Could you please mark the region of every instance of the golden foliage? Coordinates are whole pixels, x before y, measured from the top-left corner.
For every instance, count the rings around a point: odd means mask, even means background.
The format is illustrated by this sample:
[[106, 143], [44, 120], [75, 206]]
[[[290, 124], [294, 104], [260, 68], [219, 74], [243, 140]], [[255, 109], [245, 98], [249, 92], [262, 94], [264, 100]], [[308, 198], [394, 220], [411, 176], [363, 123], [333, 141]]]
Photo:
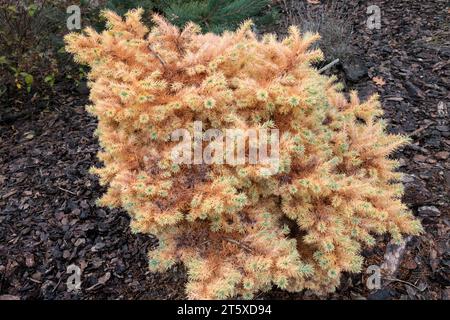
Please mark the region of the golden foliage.
[[[105, 12], [109, 28], [100, 34], [89, 28], [82, 34], [71, 34], [66, 37], [67, 50], [75, 54], [76, 61], [91, 66], [90, 79], [92, 105], [87, 109], [99, 119], [97, 133], [103, 150], [98, 154], [105, 167], [92, 169], [109, 191], [98, 201], [101, 205], [125, 208], [131, 216], [132, 231], [155, 234], [159, 239], [159, 247], [149, 253], [150, 270], [163, 271], [181, 260], [188, 268], [187, 294], [192, 299], [242, 297], [251, 299], [257, 291], [270, 289], [273, 284], [290, 291], [298, 291], [307, 288], [319, 293], [333, 291], [338, 284], [341, 272], [359, 272], [362, 266], [361, 245], [374, 245], [374, 234], [390, 233], [394, 239], [401, 241], [401, 234], [418, 234], [422, 227], [401, 202], [402, 187], [394, 170], [397, 162], [386, 157], [396, 148], [407, 141], [405, 137], [385, 134], [383, 122], [377, 118], [382, 114], [377, 96], [361, 103], [354, 91], [348, 100], [333, 79], [319, 74], [310, 64], [322, 56], [321, 51], [308, 51], [308, 47], [318, 39], [318, 35], [308, 34], [301, 36], [298, 29], [292, 27], [287, 38], [279, 42], [274, 35], [265, 35], [260, 41], [250, 30], [251, 22], [244, 22], [239, 30], [221, 35], [199, 34], [199, 27], [190, 23], [181, 31], [156, 14], [153, 19], [156, 26], [149, 31], [140, 21], [142, 10], [128, 12], [124, 20], [112, 12]], [[247, 129], [271, 126], [280, 130], [281, 171], [274, 175], [262, 174], [261, 165], [178, 165], [171, 162], [170, 152], [174, 145], [169, 139], [170, 133], [177, 128], [192, 128], [193, 120], [203, 120], [204, 129], [237, 127]]]

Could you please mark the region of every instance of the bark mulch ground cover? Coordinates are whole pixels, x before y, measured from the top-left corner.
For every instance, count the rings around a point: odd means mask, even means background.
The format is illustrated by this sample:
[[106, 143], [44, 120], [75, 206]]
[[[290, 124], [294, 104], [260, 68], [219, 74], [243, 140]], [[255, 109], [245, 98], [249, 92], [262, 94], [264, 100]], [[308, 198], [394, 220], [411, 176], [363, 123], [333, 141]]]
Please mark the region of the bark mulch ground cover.
[[[163, 275], [148, 272], [146, 254], [158, 242], [154, 237], [130, 233], [129, 221], [126, 212], [95, 207], [95, 200], [105, 191], [88, 172], [89, 167], [96, 164], [97, 141], [93, 135], [97, 122], [84, 111], [88, 93], [65, 83], [56, 85], [58, 94], [48, 107], [27, 118], [0, 124], [0, 299], [185, 299], [184, 288], [186, 273], [182, 266], [176, 266]], [[275, 289], [257, 298], [267, 299], [450, 299], [449, 275], [450, 267], [449, 236], [450, 191], [449, 62], [450, 54], [448, 1], [433, 0], [425, 2], [402, 0], [374, 0], [369, 3], [380, 6], [382, 14], [382, 26], [380, 30], [370, 30], [365, 27], [368, 1], [352, 1], [352, 10], [349, 14], [354, 27], [353, 50], [367, 68], [356, 82], [347, 81], [343, 66], [338, 66], [330, 72], [340, 74], [348, 89], [358, 89], [363, 98], [374, 92], [380, 93], [389, 132], [410, 134], [413, 143], [396, 152], [395, 157], [401, 159], [401, 171], [406, 173], [404, 180], [406, 192], [404, 201], [421, 219], [426, 231], [422, 236], [413, 238], [407, 244], [398, 269], [389, 279], [384, 279], [382, 289], [370, 291], [366, 285], [367, 274], [343, 276], [341, 285], [335, 293], [320, 298], [308, 291], [294, 294]], [[367, 259], [365, 267], [383, 262], [389, 238], [383, 236], [377, 246], [363, 252]], [[72, 264], [79, 266], [82, 271], [80, 292], [68, 292], [66, 282], [68, 278], [67, 267]], [[377, 83], [374, 77], [382, 78], [386, 84]]]

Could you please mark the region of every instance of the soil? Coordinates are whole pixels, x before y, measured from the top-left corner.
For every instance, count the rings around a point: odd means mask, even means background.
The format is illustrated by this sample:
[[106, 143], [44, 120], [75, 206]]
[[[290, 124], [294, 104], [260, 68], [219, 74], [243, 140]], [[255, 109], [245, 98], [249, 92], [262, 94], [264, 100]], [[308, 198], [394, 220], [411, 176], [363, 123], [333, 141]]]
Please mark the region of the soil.
[[[45, 107], [36, 109], [36, 101], [20, 107], [34, 110], [31, 116], [0, 123], [0, 299], [185, 299], [184, 288], [187, 276], [184, 267], [178, 264], [165, 274], [149, 273], [146, 252], [157, 245], [157, 239], [151, 236], [131, 233], [127, 214], [122, 211], [96, 207], [94, 202], [105, 190], [87, 170], [97, 163], [98, 142], [93, 135], [97, 122], [83, 109], [88, 102], [88, 91], [67, 83], [59, 83], [55, 88], [57, 93]], [[449, 69], [450, 63], [449, 11], [447, 1], [372, 0], [348, 2], [352, 9], [350, 13], [354, 29], [352, 44], [355, 55], [363, 60], [367, 69], [366, 75], [356, 82], [347, 81], [342, 63], [331, 69], [329, 73], [338, 73], [348, 89], [358, 89], [362, 99], [376, 92], [380, 93], [388, 131], [410, 135], [413, 142], [393, 155], [401, 161], [400, 171], [405, 172], [405, 202], [421, 220], [425, 229], [424, 234], [409, 241], [401, 258], [399, 269], [387, 279], [382, 280], [382, 289], [369, 290], [366, 285], [369, 274], [343, 275], [341, 285], [334, 294], [318, 297], [311, 292], [291, 293], [276, 289], [258, 296], [259, 299], [450, 299], [450, 255], [449, 251], [450, 177]], [[369, 265], [382, 265], [389, 240], [388, 236], [379, 238], [376, 246], [363, 252], [366, 259], [364, 271]], [[381, 29], [368, 29], [366, 25], [368, 5], [378, 5], [382, 14]], [[81, 268], [81, 290], [69, 292], [66, 283], [71, 274], [66, 269], [72, 264]], [[17, 101], [10, 100], [8, 105], [17, 105]]]

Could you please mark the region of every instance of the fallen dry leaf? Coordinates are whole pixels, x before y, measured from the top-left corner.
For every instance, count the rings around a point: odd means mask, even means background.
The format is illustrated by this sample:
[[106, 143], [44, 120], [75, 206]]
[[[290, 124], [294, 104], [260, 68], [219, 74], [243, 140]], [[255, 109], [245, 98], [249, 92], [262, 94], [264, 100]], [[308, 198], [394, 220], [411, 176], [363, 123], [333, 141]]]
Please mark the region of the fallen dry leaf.
[[381, 77], [379, 76], [375, 76], [377, 77], [373, 77], [372, 80], [375, 84], [381, 87], [385, 85], [386, 84], [385, 80]]

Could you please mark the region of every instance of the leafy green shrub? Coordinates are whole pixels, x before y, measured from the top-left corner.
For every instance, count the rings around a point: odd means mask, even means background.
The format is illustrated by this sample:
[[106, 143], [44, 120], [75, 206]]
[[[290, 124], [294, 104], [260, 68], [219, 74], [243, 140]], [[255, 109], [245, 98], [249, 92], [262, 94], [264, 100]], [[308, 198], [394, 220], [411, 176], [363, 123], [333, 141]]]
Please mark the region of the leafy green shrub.
[[0, 98], [5, 99], [19, 99], [28, 100], [35, 95], [42, 96], [47, 96], [54, 92], [54, 87], [57, 81], [69, 78], [77, 83], [87, 74], [72, 63], [70, 57], [64, 50], [63, 36], [68, 33], [67, 24], [68, 15], [66, 11], [70, 5], [75, 4], [81, 6], [82, 18], [82, 23], [91, 24], [92, 12], [96, 12], [88, 1], [52, 0], [30, 1], [5, 0], [0, 2]]
[[60, 8], [56, 1], [44, 1], [40, 2], [7, 0], [0, 3], [0, 79], [3, 87], [0, 93], [9, 90], [17, 90], [31, 93], [32, 87], [39, 83], [53, 84], [51, 80], [57, 72], [56, 52], [48, 48], [53, 48], [52, 35], [58, 32], [65, 24], [65, 13]]

